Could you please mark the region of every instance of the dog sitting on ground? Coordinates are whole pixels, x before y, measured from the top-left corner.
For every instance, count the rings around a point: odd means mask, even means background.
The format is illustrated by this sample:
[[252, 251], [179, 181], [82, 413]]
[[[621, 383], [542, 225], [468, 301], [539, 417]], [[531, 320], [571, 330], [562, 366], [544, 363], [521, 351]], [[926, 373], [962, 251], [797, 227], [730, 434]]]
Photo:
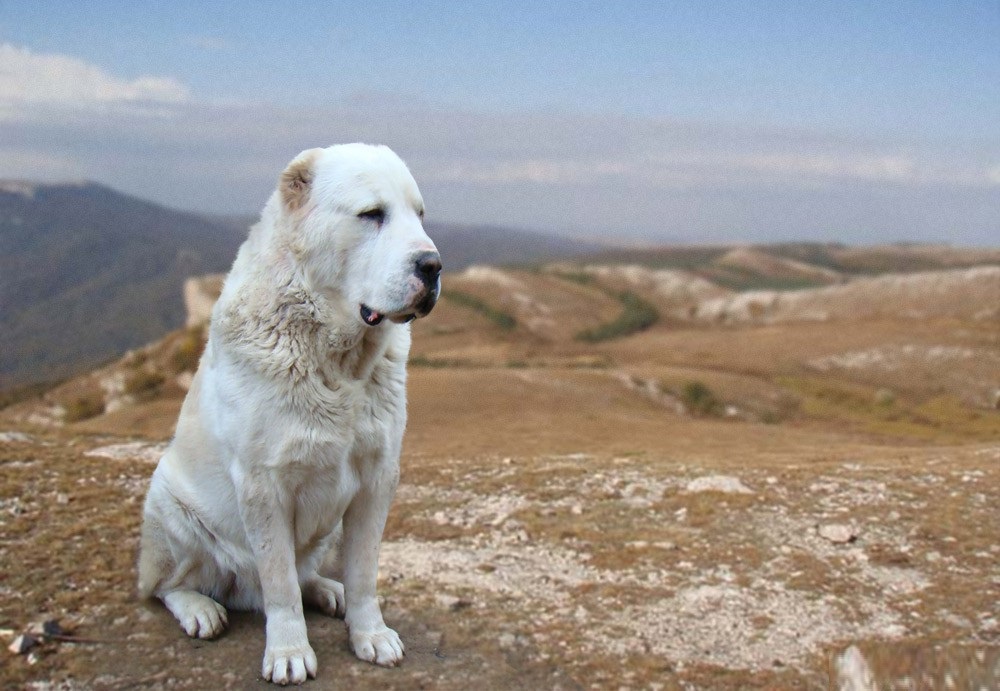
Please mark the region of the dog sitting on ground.
[[[303, 604], [344, 617], [356, 656], [383, 666], [398, 665], [405, 651], [398, 635], [385, 625], [376, 596], [378, 557], [383, 530], [398, 480], [400, 447], [406, 420], [405, 368], [410, 344], [409, 321], [429, 314], [439, 296], [441, 261], [422, 225], [423, 200], [406, 165], [389, 148], [351, 144], [304, 151], [290, 163], [238, 254], [213, 311], [206, 348], [182, 408], [175, 436], [155, 470], [145, 504], [139, 565], [139, 594], [160, 599], [190, 637], [211, 638], [221, 634], [227, 622], [226, 608], [265, 611], [266, 639], [262, 676], [278, 684], [300, 683], [317, 674], [317, 659], [307, 637]], [[336, 569], [323, 567], [336, 542]]]

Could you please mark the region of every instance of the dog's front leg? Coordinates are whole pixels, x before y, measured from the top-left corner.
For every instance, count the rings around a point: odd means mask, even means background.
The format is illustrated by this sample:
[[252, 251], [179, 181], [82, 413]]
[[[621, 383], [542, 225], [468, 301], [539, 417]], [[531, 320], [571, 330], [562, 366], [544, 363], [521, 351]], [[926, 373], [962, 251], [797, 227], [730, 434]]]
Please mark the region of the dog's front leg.
[[253, 551], [261, 585], [266, 621], [266, 645], [262, 665], [262, 677], [279, 684], [302, 683], [308, 677], [316, 677], [317, 660], [308, 640], [303, 610], [302, 595], [297, 574], [292, 519], [294, 499], [282, 496], [280, 486], [266, 471], [244, 478], [240, 486], [240, 510], [243, 523]]
[[350, 503], [343, 520], [342, 562], [346, 605], [345, 621], [348, 626], [352, 648], [360, 659], [391, 667], [401, 663], [405, 651], [397, 633], [385, 625], [376, 595], [379, 549], [383, 531], [398, 480], [398, 463], [392, 463], [390, 467], [380, 470], [373, 482], [366, 484]]

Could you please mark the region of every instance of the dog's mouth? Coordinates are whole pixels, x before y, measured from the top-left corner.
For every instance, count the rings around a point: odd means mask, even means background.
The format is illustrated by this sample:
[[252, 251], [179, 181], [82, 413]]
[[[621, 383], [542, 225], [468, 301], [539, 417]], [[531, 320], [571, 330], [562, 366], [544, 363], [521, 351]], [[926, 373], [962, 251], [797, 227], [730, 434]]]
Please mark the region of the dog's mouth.
[[360, 304], [360, 315], [365, 324], [372, 327], [377, 326], [385, 319], [387, 318], [394, 323], [401, 324], [407, 323], [417, 318], [418, 314], [415, 312], [410, 312], [394, 314], [388, 314], [374, 310], [365, 304]]
[[386, 319], [397, 324], [405, 324], [430, 313], [437, 301], [437, 295], [436, 291], [427, 294], [420, 302], [405, 311], [393, 313], [380, 312], [365, 304], [360, 304], [360, 317], [365, 324], [372, 327], [378, 326]]

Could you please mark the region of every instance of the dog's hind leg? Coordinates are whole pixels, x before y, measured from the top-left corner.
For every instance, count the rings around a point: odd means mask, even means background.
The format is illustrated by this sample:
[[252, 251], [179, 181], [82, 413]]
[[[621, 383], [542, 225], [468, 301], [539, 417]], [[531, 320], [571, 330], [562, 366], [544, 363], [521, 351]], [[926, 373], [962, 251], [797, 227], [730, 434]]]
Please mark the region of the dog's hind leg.
[[193, 590], [174, 590], [159, 596], [165, 605], [175, 617], [189, 637], [207, 639], [216, 637], [223, 632], [228, 622], [226, 609], [210, 597]]
[[200, 638], [213, 638], [223, 631], [227, 623], [227, 614], [224, 607], [211, 598], [193, 589], [190, 579], [198, 569], [191, 559], [182, 559], [179, 563], [171, 547], [172, 536], [166, 531], [158, 506], [156, 495], [152, 491], [145, 506], [138, 568], [139, 574], [138, 590], [142, 598], [158, 597], [176, 618], [189, 636]]
[[344, 587], [340, 582], [317, 575], [315, 575], [302, 584], [302, 596], [305, 603], [318, 609], [329, 616], [343, 618], [345, 611]]

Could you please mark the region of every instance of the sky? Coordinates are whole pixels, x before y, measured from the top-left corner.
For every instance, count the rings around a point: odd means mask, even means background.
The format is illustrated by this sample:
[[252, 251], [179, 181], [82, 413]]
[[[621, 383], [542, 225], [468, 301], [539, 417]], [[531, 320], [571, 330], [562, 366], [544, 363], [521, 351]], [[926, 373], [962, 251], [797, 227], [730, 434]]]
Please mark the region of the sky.
[[919, 241], [1000, 247], [1000, 0], [785, 2], [435, 2], [144, 2], [32, 0], [0, 3], [0, 177], [46, 181], [90, 179], [174, 208], [217, 213], [259, 212], [284, 165], [302, 149], [348, 141], [387, 143], [407, 161], [424, 194], [429, 221], [520, 227], [618, 243], [813, 240], [852, 243]]

